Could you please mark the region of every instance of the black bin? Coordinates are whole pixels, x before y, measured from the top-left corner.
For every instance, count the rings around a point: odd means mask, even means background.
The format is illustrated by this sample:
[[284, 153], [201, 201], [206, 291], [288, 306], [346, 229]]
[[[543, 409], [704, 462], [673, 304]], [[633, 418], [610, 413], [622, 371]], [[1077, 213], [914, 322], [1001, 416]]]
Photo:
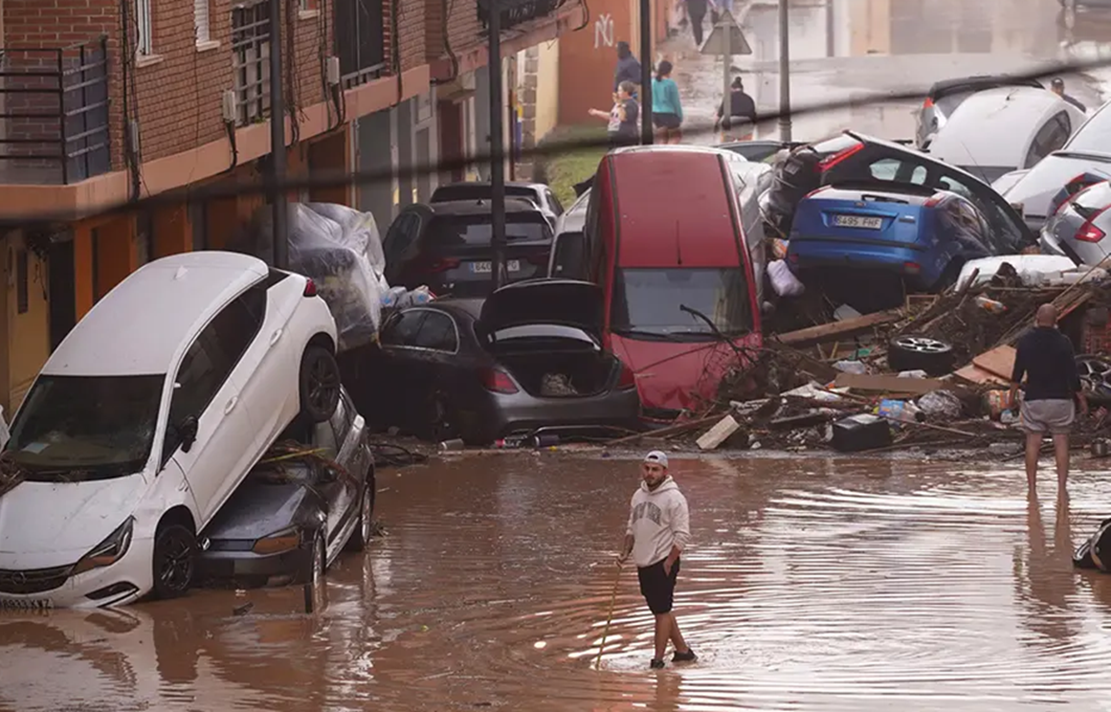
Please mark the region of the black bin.
[[846, 418], [837, 422], [833, 426], [832, 446], [836, 450], [842, 452], [857, 452], [885, 447], [892, 444], [892, 438], [890, 428], [886, 420], [870, 414], [861, 414]]

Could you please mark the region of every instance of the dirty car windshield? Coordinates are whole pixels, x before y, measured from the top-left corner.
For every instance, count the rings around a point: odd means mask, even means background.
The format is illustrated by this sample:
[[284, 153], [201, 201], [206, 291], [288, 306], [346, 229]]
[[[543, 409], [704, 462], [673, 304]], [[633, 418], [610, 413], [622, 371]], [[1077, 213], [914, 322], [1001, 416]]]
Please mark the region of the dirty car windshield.
[[5, 453], [28, 471], [28, 476], [34, 479], [97, 479], [130, 475], [142, 468], [151, 452], [165, 375], [117, 376], [43, 376], [37, 381], [15, 419]]
[[626, 268], [617, 270], [612, 305], [612, 328], [615, 333], [636, 336], [653, 336], [701, 340], [714, 339], [714, 334], [706, 322], [680, 309], [680, 305], [696, 310], [710, 319], [720, 332], [729, 336], [741, 335], [751, 329], [750, 301], [745, 273], [741, 268]]
[[[440, 250], [469, 246], [487, 246], [491, 244], [492, 236], [491, 216], [479, 216], [439, 216], [433, 219], [429, 227], [426, 239], [429, 247]], [[520, 217], [512, 215], [507, 216], [506, 235], [508, 241], [541, 241], [551, 238], [551, 229], [541, 214], [537, 212], [534, 216]]]

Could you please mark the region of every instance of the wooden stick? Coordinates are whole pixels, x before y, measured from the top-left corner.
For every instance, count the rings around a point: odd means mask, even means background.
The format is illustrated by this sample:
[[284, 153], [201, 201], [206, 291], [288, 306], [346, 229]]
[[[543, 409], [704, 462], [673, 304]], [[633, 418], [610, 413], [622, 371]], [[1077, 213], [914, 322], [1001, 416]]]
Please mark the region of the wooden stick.
[[711, 416], [675, 425], [665, 427], [661, 429], [646, 431], [606, 442], [606, 446], [618, 445], [636, 441], [646, 437], [665, 437], [681, 433], [712, 421], [720, 420], [725, 414], [720, 413]]

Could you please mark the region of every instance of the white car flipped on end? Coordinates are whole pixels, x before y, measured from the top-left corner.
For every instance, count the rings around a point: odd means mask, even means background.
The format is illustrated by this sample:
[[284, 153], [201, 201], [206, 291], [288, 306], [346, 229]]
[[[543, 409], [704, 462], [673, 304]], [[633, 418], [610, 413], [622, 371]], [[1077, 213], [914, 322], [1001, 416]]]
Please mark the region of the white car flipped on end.
[[225, 252], [196, 252], [155, 260], [128, 276], [88, 312], [50, 357], [11, 422], [11, 437], [0, 457], [0, 607], [99, 607], [129, 603], [149, 593], [165, 598], [181, 595], [192, 582], [196, 538], [282, 431], [298, 417], [321, 423], [334, 413], [341, 387], [335, 355], [337, 332], [332, 315], [309, 278], [269, 268], [258, 258]]

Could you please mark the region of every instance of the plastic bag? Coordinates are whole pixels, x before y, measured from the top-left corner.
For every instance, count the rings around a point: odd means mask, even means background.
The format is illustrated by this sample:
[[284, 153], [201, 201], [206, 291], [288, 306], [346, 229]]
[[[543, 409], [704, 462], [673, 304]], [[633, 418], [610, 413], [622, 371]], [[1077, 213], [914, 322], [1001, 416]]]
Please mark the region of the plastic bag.
[[923, 395], [917, 402], [919, 409], [928, 416], [937, 416], [955, 419], [960, 417], [962, 410], [961, 402], [957, 396], [950, 391], [938, 390]]
[[804, 293], [805, 287], [792, 272], [784, 260], [776, 260], [769, 263], [766, 270], [773, 288], [778, 296], [785, 297], [799, 296]]
[[840, 360], [832, 365], [837, 370], [846, 373], [865, 375], [870, 372], [868, 365], [861, 361], [857, 360], [849, 360]]

